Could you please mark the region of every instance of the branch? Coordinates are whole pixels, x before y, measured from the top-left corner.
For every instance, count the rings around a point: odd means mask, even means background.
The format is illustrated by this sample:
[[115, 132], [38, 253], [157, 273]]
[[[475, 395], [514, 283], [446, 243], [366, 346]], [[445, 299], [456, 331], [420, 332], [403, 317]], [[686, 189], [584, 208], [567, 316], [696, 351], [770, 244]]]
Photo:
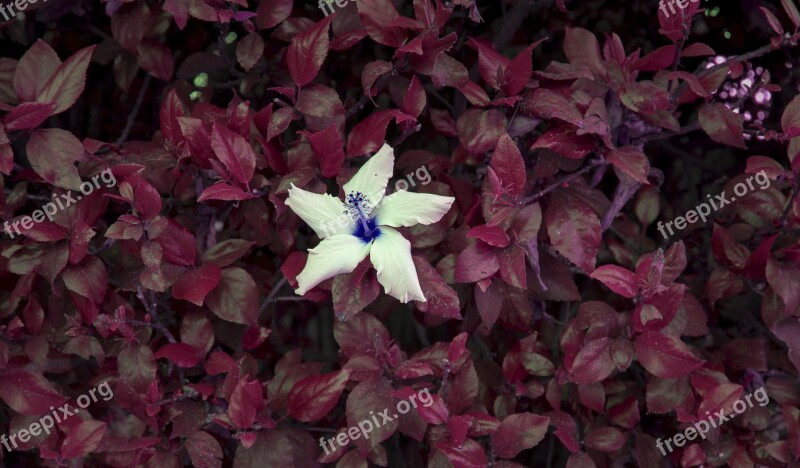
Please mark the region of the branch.
[[147, 89], [151, 81], [151, 75], [147, 73], [142, 84], [138, 95], [136, 99], [132, 110], [127, 119], [126, 124], [119, 138], [115, 142], [115, 146], [121, 146], [128, 138], [136, 117], [139, 112]]
[[261, 316], [271, 302], [274, 302], [275, 297], [279, 291], [288, 281], [286, 277], [282, 276], [280, 280], [275, 284], [265, 300], [264, 300], [260, 306], [258, 315]]
[[640, 146], [648, 142], [657, 140], [668, 139], [673, 137], [682, 135], [701, 129], [699, 122], [694, 122], [676, 131], [665, 131], [647, 134], [632, 140], [631, 145], [634, 146]]
[[[753, 51], [732, 58], [724, 62], [702, 70], [695, 74], [699, 78], [710, 75], [719, 70], [729, 65], [729, 63], [735, 61], [742, 62], [760, 57], [779, 48], [784, 45], [789, 43], [790, 39], [784, 39], [778, 46], [774, 47], [770, 44], [761, 47]], [[684, 80], [673, 92], [670, 98], [672, 102], [675, 102], [678, 96], [688, 87], [688, 83]]]
[[571, 181], [596, 167], [605, 165], [607, 163], [601, 159], [597, 159], [590, 161], [578, 171], [571, 173], [532, 195], [523, 199], [520, 203], [520, 205], [524, 205], [532, 203], [553, 190]]

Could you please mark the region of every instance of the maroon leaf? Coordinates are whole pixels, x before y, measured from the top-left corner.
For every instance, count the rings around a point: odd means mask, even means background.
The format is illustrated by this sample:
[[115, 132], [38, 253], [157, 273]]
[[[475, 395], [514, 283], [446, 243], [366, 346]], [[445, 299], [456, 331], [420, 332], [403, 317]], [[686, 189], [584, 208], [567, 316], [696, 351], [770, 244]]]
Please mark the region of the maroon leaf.
[[515, 457], [519, 452], [536, 446], [542, 441], [546, 433], [550, 421], [549, 417], [542, 416], [530, 413], [518, 413], [509, 416], [503, 420], [498, 429], [491, 437], [491, 442], [496, 454], [499, 458], [510, 459]]
[[448, 285], [437, 271], [423, 258], [416, 255], [412, 257], [417, 271], [420, 284], [426, 302], [415, 302], [416, 307], [421, 311], [434, 315], [451, 319], [461, 319], [460, 306], [459, 298], [457, 293], [452, 287]]
[[499, 259], [497, 253], [488, 245], [481, 241], [477, 241], [466, 248], [458, 255], [455, 268], [455, 278], [456, 282], [472, 283], [491, 276], [500, 269]]
[[328, 53], [329, 47], [329, 26], [334, 16], [328, 16], [293, 38], [288, 48], [286, 58], [290, 75], [299, 88], [313, 81], [320, 69]]
[[253, 177], [256, 163], [255, 155], [251, 146], [243, 137], [224, 126], [215, 123], [212, 130], [211, 145], [218, 159], [223, 163], [234, 178], [240, 183], [246, 186]]
[[53, 103], [47, 103], [27, 102], [20, 104], [12, 110], [3, 119], [3, 123], [6, 131], [25, 130], [35, 128], [45, 121], [48, 117], [52, 115], [55, 107]]
[[85, 420], [70, 429], [64, 440], [60, 451], [63, 458], [68, 459], [81, 457], [96, 450], [102, 439], [106, 430], [106, 423], [94, 420]]
[[202, 202], [207, 200], [238, 201], [257, 198], [256, 194], [246, 192], [240, 188], [223, 182], [219, 182], [212, 186], [205, 188], [197, 201]]
[[289, 394], [288, 401], [288, 407], [289, 415], [299, 421], [307, 422], [319, 420], [329, 413], [336, 405], [350, 376], [351, 370], [344, 369], [342, 370], [319, 376], [309, 376], [296, 383]]
[[599, 281], [616, 293], [628, 298], [634, 298], [638, 292], [636, 277], [634, 273], [621, 267], [614, 265], [604, 265], [596, 269], [590, 276], [590, 277]]
[[599, 219], [593, 211], [584, 203], [571, 197], [553, 200], [545, 212], [544, 219], [551, 242], [558, 252], [570, 260], [585, 272], [592, 272], [595, 268], [595, 260], [601, 239], [601, 228]]
[[222, 269], [221, 278], [217, 286], [206, 298], [206, 304], [218, 317], [231, 322], [256, 326], [258, 315], [258, 289], [252, 277], [243, 269], [234, 267]]
[[644, 184], [648, 184], [647, 176], [650, 170], [650, 164], [645, 154], [640, 150], [631, 146], [627, 146], [610, 150], [607, 156], [607, 161], [616, 168], [627, 174], [637, 181]]
[[497, 175], [504, 190], [507, 190], [510, 195], [515, 198], [521, 194], [524, 188], [526, 180], [526, 175], [525, 164], [516, 143], [506, 134], [499, 138], [497, 145], [493, 154], [490, 166]]
[[86, 73], [95, 45], [80, 50], [63, 63], [59, 65], [52, 75], [36, 95], [36, 102], [54, 103], [53, 115], [60, 113], [69, 108], [75, 103], [85, 87]]
[[195, 467], [200, 468], [221, 468], [222, 464], [223, 451], [216, 439], [206, 432], [202, 431], [196, 431], [189, 436], [190, 437], [186, 440], [185, 445], [190, 458]]
[[0, 372], [0, 397], [11, 409], [20, 414], [28, 416], [38, 416], [49, 412], [49, 407], [57, 407], [68, 400], [54, 389], [49, 381], [39, 374], [32, 373], [22, 369], [10, 369]]
[[680, 339], [657, 332], [647, 332], [637, 337], [634, 342], [634, 347], [639, 361], [648, 372], [661, 378], [668, 379], [681, 377], [690, 373], [705, 363], [705, 361], [696, 357]]
[[713, 104], [704, 104], [700, 109], [698, 116], [698, 121], [705, 132], [716, 142], [747, 150], [743, 135], [743, 128], [744, 116], [734, 112], [723, 104], [719, 103]]
[[339, 131], [337, 129], [337, 125], [333, 124], [324, 130], [316, 133], [304, 132], [306, 131], [299, 132], [307, 137], [316, 157], [317, 157], [320, 163], [321, 173], [323, 177], [333, 177], [337, 175], [343, 164], [345, 157], [343, 145]]
[[202, 353], [188, 344], [184, 343], [168, 343], [161, 347], [153, 356], [155, 359], [164, 358], [168, 359], [180, 367], [188, 368], [193, 367], [197, 364], [202, 356]]
[[384, 142], [388, 125], [393, 119], [399, 124], [408, 121], [416, 121], [413, 117], [395, 109], [377, 111], [362, 121], [353, 128], [348, 138], [347, 147], [347, 153], [349, 157], [356, 157], [377, 150]]
[[246, 377], [239, 380], [231, 396], [228, 411], [232, 421], [240, 428], [247, 429], [252, 426], [256, 418], [258, 412], [266, 406], [263, 394], [261, 383], [257, 380], [252, 380]]
[[586, 343], [575, 358], [569, 373], [569, 378], [572, 382], [580, 384], [587, 384], [602, 381], [611, 374], [615, 368], [614, 361], [612, 357], [610, 348], [611, 342], [610, 338], [606, 337], [600, 338]]

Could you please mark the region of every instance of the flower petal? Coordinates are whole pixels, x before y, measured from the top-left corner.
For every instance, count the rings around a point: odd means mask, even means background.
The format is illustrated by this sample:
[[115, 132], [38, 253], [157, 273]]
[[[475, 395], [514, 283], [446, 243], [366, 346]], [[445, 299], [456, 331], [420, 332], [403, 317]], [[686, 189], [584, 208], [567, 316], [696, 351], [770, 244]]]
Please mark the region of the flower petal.
[[389, 180], [392, 175], [394, 166], [394, 151], [388, 144], [384, 144], [378, 152], [369, 159], [343, 187], [345, 196], [352, 192], [359, 192], [365, 195], [369, 200], [373, 208], [378, 205], [385, 193], [385, 190]]
[[451, 197], [447, 197], [433, 194], [399, 191], [385, 197], [381, 202], [372, 212], [379, 226], [408, 227], [418, 224], [428, 225], [437, 222], [447, 213], [455, 199]]
[[316, 232], [321, 239], [337, 234], [352, 233], [355, 227], [353, 219], [348, 215], [344, 213], [344, 205], [341, 200], [328, 194], [318, 194], [295, 187], [292, 183], [292, 187], [288, 190], [289, 196], [285, 203]]
[[366, 243], [354, 236], [347, 234], [337, 234], [323, 240], [316, 248], [309, 250], [309, 255], [304, 269], [297, 277], [298, 285], [297, 294], [302, 295], [323, 281], [339, 274], [351, 272], [370, 253], [371, 243]]
[[425, 302], [426, 300], [420, 286], [415, 266], [412, 259], [410, 242], [394, 229], [389, 227], [381, 226], [379, 236], [374, 239], [370, 255], [371, 261], [376, 270], [379, 283], [384, 286], [386, 293], [405, 303], [411, 300]]

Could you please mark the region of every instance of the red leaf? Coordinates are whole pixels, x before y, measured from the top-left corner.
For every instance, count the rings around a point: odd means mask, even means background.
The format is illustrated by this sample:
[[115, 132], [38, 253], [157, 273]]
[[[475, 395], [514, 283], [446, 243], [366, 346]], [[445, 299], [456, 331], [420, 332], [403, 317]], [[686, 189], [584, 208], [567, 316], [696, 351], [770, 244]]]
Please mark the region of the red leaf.
[[794, 0], [781, 0], [781, 4], [792, 22], [796, 31], [800, 26], [800, 13], [794, 3]]
[[168, 343], [161, 347], [153, 356], [156, 359], [161, 358], [165, 358], [171, 361], [180, 367], [189, 368], [194, 367], [199, 361], [202, 356], [202, 353], [188, 344], [184, 343]]
[[500, 269], [500, 265], [498, 256], [494, 249], [481, 241], [477, 241], [466, 248], [459, 254], [456, 263], [454, 277], [456, 282], [467, 283], [473, 283], [485, 278], [490, 277]]
[[49, 412], [49, 407], [57, 407], [68, 400], [59, 394], [52, 386], [50, 382], [41, 375], [32, 373], [22, 369], [10, 369], [0, 373], [0, 397], [13, 411], [26, 416], [38, 416]]
[[454, 446], [448, 443], [442, 442], [436, 444], [435, 447], [444, 453], [448, 460], [454, 468], [485, 468], [487, 466], [487, 457], [481, 444], [472, 439], [467, 438], [461, 446]]
[[93, 45], [80, 50], [59, 66], [48, 80], [36, 97], [36, 102], [54, 103], [53, 115], [60, 113], [69, 108], [75, 103], [85, 87], [86, 73], [93, 52], [96, 46]]
[[174, 142], [179, 142], [185, 139], [183, 136], [178, 118], [186, 116], [183, 103], [178, 96], [176, 89], [172, 89], [167, 95], [160, 109], [159, 114], [160, 129], [162, 133], [162, 137], [166, 140]]
[[427, 302], [415, 302], [417, 309], [423, 312], [450, 319], [462, 319], [460, 311], [460, 301], [457, 293], [452, 287], [448, 285], [437, 271], [423, 257], [412, 256], [415, 265], [423, 294]]
[[194, 431], [184, 443], [192, 463], [197, 468], [221, 468], [222, 465], [221, 460], [223, 456], [222, 448], [215, 438], [206, 432], [202, 431]]
[[170, 48], [154, 39], [145, 39], [137, 44], [137, 48], [138, 62], [142, 69], [154, 77], [164, 81], [169, 81], [172, 77], [174, 69], [174, 57]]
[[226, 167], [234, 178], [240, 183], [246, 186], [253, 177], [256, 163], [255, 155], [251, 146], [242, 136], [215, 122], [212, 129], [211, 145], [217, 157]]
[[614, 265], [604, 265], [596, 269], [590, 276], [592, 278], [601, 282], [607, 287], [616, 293], [628, 298], [635, 298], [638, 292], [636, 277], [634, 273], [624, 268]]
[[498, 226], [479, 225], [472, 228], [467, 232], [467, 237], [473, 238], [477, 238], [492, 246], [502, 248], [508, 246], [510, 242], [509, 236], [508, 236], [503, 229]]
[[595, 268], [595, 259], [600, 246], [601, 236], [601, 227], [598, 216], [584, 203], [570, 197], [552, 200], [544, 215], [544, 219], [551, 242], [558, 252], [570, 260], [585, 272], [592, 272]]
[[228, 410], [231, 419], [239, 428], [246, 429], [250, 428], [253, 424], [256, 418], [258, 412], [266, 406], [263, 394], [261, 383], [256, 379], [252, 380], [246, 377], [239, 380], [231, 395]]
[[381, 60], [376, 60], [378, 61], [371, 62], [364, 66], [361, 77], [361, 81], [364, 94], [371, 97], [377, 94], [372, 90], [372, 86], [379, 77], [389, 72], [393, 69], [392, 63]]
[[293, 0], [266, 0], [259, 2], [256, 12], [255, 22], [259, 29], [269, 29], [274, 27], [281, 23], [289, 17], [291, 13], [293, 5]]
[[611, 427], [602, 427], [593, 430], [588, 434], [586, 435], [585, 442], [586, 446], [595, 450], [606, 452], [614, 452], [620, 449], [625, 443], [625, 437], [618, 429]]
[[418, 118], [424, 109], [427, 101], [425, 89], [415, 74], [412, 78], [407, 91], [403, 99], [403, 102], [401, 108], [403, 112], [415, 118]]
[[[506, 70], [510, 63], [510, 60], [495, 50], [493, 46], [469, 37], [469, 43], [478, 50], [479, 63], [479, 70], [482, 78], [489, 86], [496, 90], [500, 90], [505, 83], [500, 83], [499, 78], [505, 80]], [[531, 54], [528, 54], [529, 59]]]
[[343, 143], [336, 124], [332, 124], [324, 130], [316, 133], [303, 131], [297, 132], [307, 137], [316, 157], [317, 157], [320, 163], [321, 173], [323, 177], [333, 177], [337, 175], [343, 164], [345, 157]]
[[650, 164], [645, 154], [640, 150], [632, 146], [624, 147], [612, 149], [608, 152], [607, 159], [614, 167], [629, 175], [637, 181], [643, 184], [648, 184], [647, 176], [650, 170]]
[[25, 102], [18, 105], [4, 117], [3, 121], [6, 131], [23, 130], [31, 129], [38, 126], [53, 114], [54, 104], [50, 103]]
[[174, 298], [186, 300], [198, 306], [202, 306], [206, 297], [218, 284], [221, 278], [221, 269], [217, 266], [210, 264], [206, 264], [195, 270], [191, 270], [186, 273], [177, 281], [173, 284], [172, 293]]
[[70, 132], [60, 129], [36, 129], [32, 134], [27, 143], [26, 150], [28, 158], [34, 170], [47, 182], [62, 188], [73, 190], [78, 190], [81, 184], [81, 180], [74, 163], [84, 158], [85, 150], [80, 141]]
[[610, 351], [611, 339], [607, 337], [601, 337], [601, 338], [585, 343], [572, 363], [568, 378], [571, 381], [578, 384], [587, 384], [602, 381], [611, 374], [615, 368], [615, 364]]
[[743, 127], [744, 117], [740, 114], [734, 112], [723, 104], [719, 103], [712, 104], [704, 104], [701, 108], [698, 115], [698, 121], [705, 132], [716, 142], [747, 150], [743, 135]]
[[647, 332], [637, 337], [634, 342], [634, 347], [639, 361], [646, 370], [655, 376], [666, 379], [671, 379], [681, 377], [690, 373], [705, 363], [703, 359], [698, 359], [680, 339], [657, 332]]
[[564, 43], [564, 51], [571, 64], [578, 65], [583, 65], [589, 68], [596, 77], [605, 75], [605, 66], [602, 59], [600, 46], [594, 34], [587, 30], [582, 28], [571, 28], [567, 27]]
[[496, 454], [500, 458], [509, 459], [513, 458], [522, 451], [536, 446], [542, 441], [546, 433], [550, 421], [549, 417], [542, 416], [531, 413], [518, 413], [509, 416], [503, 420], [498, 429], [491, 437], [491, 442]]
[[499, 138], [490, 165], [500, 180], [503, 189], [507, 191], [512, 197], [517, 198], [522, 192], [524, 188], [526, 180], [526, 173], [525, 164], [520, 152], [515, 142], [506, 133]]
[[545, 39], [542, 39], [530, 45], [519, 53], [509, 64], [505, 71], [505, 95], [512, 96], [519, 94], [525, 87], [530, 80], [532, 73], [532, 66], [531, 53], [536, 46]]
[[480, 283], [475, 285], [474, 292], [475, 302], [481, 319], [486, 326], [490, 328], [494, 325], [499, 317], [503, 303], [503, 292], [498, 282], [493, 281], [485, 290], [481, 288]]
[[557, 93], [544, 88], [539, 88], [527, 95], [523, 105], [523, 109], [538, 117], [546, 119], [559, 119], [577, 126], [581, 126], [583, 119], [582, 115], [567, 98]]
[[389, 109], [376, 112], [357, 124], [351, 131], [347, 143], [347, 155], [350, 157], [356, 157], [377, 150], [384, 142], [388, 125], [393, 119], [399, 124], [406, 121], [417, 121], [413, 117], [395, 109]]
[[250, 71], [263, 55], [264, 49], [264, 42], [261, 36], [255, 33], [251, 33], [240, 40], [236, 48], [236, 52], [237, 60], [246, 71]]
[[683, 49], [682, 53], [682, 57], [694, 57], [715, 55], [715, 51], [709, 46], [703, 43], [693, 43]]
[[161, 198], [159, 192], [150, 183], [140, 179], [136, 184], [134, 191], [134, 207], [138, 215], [148, 222], [154, 220], [160, 213], [162, 206]]
[[250, 199], [259, 197], [255, 194], [246, 192], [240, 188], [223, 182], [219, 182], [212, 186], [205, 188], [197, 201], [202, 202], [207, 200], [238, 201]]
[[780, 21], [771, 11], [764, 7], [759, 7], [759, 8], [765, 16], [769, 25], [778, 36], [783, 37], [784, 35], [784, 29]]
[[96, 450], [102, 439], [105, 434], [106, 428], [106, 423], [95, 420], [85, 420], [70, 429], [61, 447], [61, 456], [66, 459], [69, 459], [81, 457]]
[[258, 289], [255, 282], [247, 271], [236, 267], [230, 267], [222, 270], [220, 282], [217, 286], [206, 298], [206, 303], [213, 313], [224, 320], [236, 323], [255, 326], [258, 318]]
[[90, 299], [96, 304], [100, 304], [104, 298], [107, 287], [108, 278], [106, 269], [99, 257], [89, 257], [81, 263], [64, 269], [63, 274], [63, 280], [68, 289], [83, 297]]
[[289, 73], [297, 86], [302, 87], [311, 82], [317, 75], [328, 53], [329, 47], [329, 26], [334, 16], [328, 16], [293, 38], [288, 48], [286, 57]]
[[673, 63], [675, 59], [675, 46], [671, 45], [667, 45], [659, 48], [646, 55], [633, 64], [633, 68], [644, 71], [656, 71], [665, 69]]
[[44, 88], [48, 81], [62, 63], [55, 52], [49, 44], [39, 38], [25, 53], [19, 61], [16, 68], [13, 81], [15, 91], [20, 100], [24, 102], [29, 101], [34, 101]]

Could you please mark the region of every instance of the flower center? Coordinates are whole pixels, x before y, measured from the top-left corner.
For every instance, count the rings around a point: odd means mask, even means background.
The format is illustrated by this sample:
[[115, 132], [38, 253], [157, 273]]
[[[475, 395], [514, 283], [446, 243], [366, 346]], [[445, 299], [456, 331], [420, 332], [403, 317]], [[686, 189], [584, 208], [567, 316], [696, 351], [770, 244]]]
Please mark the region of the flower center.
[[355, 221], [355, 230], [353, 234], [367, 243], [380, 235], [380, 231], [377, 225], [376, 219], [368, 217], [373, 208], [367, 197], [360, 192], [351, 192], [346, 196], [344, 213], [349, 215]]

